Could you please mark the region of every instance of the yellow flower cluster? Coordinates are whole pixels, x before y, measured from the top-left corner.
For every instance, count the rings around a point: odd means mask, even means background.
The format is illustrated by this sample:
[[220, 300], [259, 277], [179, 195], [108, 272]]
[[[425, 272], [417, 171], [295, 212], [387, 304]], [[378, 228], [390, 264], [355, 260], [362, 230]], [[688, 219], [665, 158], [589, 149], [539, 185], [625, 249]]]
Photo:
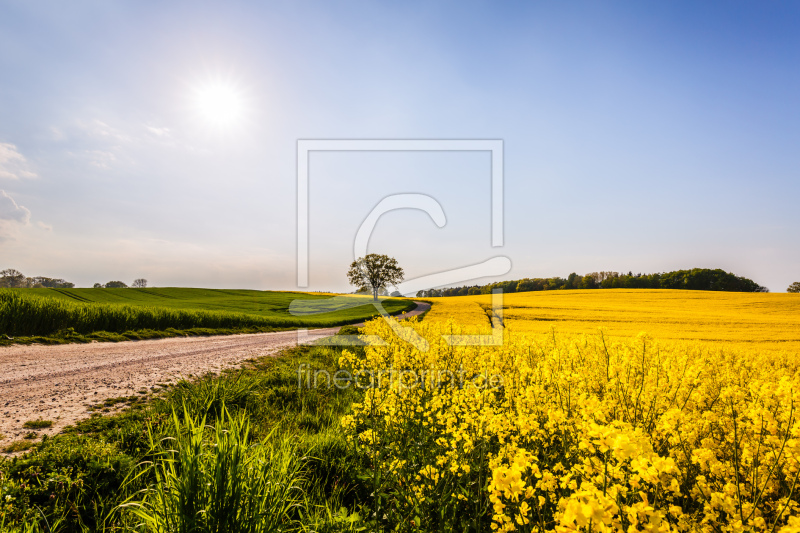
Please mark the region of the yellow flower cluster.
[[463, 520], [483, 521], [497, 531], [700, 531], [717, 532], [772, 531], [783, 533], [800, 531], [800, 419], [800, 366], [796, 357], [718, 349], [699, 343], [660, 343], [643, 334], [616, 341], [602, 335], [515, 334], [512, 325], [506, 330], [503, 345], [449, 345], [445, 336], [461, 332], [460, 323], [427, 320], [410, 324], [430, 345], [424, 352], [394, 337], [382, 320], [368, 322], [365, 333], [385, 338], [387, 346], [368, 346], [363, 353], [345, 351], [341, 363], [357, 372], [393, 371], [404, 379], [381, 379], [343, 421], [343, 427], [380, 473], [398, 523], [419, 523], [419, 517], [465, 528]]

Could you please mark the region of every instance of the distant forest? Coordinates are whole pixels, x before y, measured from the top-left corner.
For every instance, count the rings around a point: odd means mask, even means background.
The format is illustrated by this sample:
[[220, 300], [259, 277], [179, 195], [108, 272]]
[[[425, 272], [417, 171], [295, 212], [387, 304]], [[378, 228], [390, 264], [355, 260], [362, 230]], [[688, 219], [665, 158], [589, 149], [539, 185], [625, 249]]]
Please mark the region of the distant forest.
[[689, 270], [681, 270], [665, 273], [641, 274], [610, 272], [595, 272], [580, 276], [573, 272], [566, 278], [557, 277], [551, 278], [527, 278], [519, 280], [498, 282], [490, 284], [418, 291], [417, 297], [461, 296], [468, 295], [489, 294], [495, 289], [502, 289], [504, 293], [573, 289], [639, 288], [644, 289], [674, 289], [743, 292], [769, 292], [768, 289], [747, 278], [737, 276], [720, 269], [704, 269], [697, 268]]

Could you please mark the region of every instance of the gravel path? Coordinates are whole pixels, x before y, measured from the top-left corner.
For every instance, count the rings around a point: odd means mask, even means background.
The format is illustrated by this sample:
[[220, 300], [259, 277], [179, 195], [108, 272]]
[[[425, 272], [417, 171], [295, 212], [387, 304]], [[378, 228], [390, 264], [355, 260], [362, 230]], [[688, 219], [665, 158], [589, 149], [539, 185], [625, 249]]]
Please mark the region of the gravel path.
[[[40, 419], [53, 421], [53, 428], [37, 432], [53, 434], [88, 415], [87, 407], [100, 403], [107, 399], [146, 393], [162, 385], [236, 366], [249, 359], [272, 355], [298, 344], [298, 331], [225, 336], [177, 338], [111, 343], [52, 345], [26, 345], [0, 347], [0, 446], [4, 446], [30, 432], [22, 427], [26, 421]], [[335, 334], [339, 327], [309, 330], [302, 336], [301, 344]], [[417, 308], [398, 317], [403, 318], [420, 314], [431, 308], [427, 303], [417, 302]]]

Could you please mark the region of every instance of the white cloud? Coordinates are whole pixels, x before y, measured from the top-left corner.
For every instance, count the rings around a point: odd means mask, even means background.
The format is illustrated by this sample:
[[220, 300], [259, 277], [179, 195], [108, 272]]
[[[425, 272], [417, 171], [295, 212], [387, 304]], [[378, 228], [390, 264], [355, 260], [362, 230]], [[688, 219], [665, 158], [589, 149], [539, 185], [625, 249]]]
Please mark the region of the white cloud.
[[41, 221], [37, 221], [37, 226], [41, 229], [47, 231], [52, 231], [53, 229], [52, 225], [48, 224], [45, 223]]
[[0, 190], [0, 220], [7, 221], [13, 221], [24, 224], [27, 224], [30, 219], [30, 211], [23, 206], [18, 205], [12, 197], [7, 194], [4, 190]]
[[158, 127], [149, 125], [145, 125], [145, 129], [151, 134], [157, 137], [161, 138], [170, 136], [170, 129], [166, 127]]
[[9, 239], [18, 226], [23, 226], [29, 224], [31, 212], [23, 206], [17, 204], [16, 201], [3, 190], [0, 190], [0, 242]]
[[79, 152], [65, 152], [71, 157], [85, 163], [93, 167], [105, 170], [111, 169], [120, 160], [113, 151], [107, 150], [84, 150]]
[[91, 137], [116, 142], [127, 142], [131, 141], [131, 137], [119, 130], [98, 119], [95, 119], [88, 122], [78, 121], [78, 126]]
[[12, 179], [29, 178], [33, 178], [37, 175], [30, 170], [26, 159], [17, 149], [15, 145], [7, 143], [0, 143], [0, 178]]

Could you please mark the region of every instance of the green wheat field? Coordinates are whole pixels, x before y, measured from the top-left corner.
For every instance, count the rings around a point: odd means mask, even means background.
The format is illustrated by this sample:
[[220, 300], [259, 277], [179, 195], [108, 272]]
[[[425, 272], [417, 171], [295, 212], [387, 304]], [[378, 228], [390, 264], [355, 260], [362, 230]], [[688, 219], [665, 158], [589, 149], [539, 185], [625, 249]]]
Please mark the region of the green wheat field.
[[[378, 314], [369, 297], [356, 296], [333, 298], [327, 294], [246, 290], [229, 290], [189, 288], [120, 289], [0, 289], [0, 332], [4, 332], [6, 342], [23, 337], [48, 337], [54, 339], [89, 335], [88, 340], [124, 340], [115, 337], [134, 338], [153, 338], [177, 333], [202, 334], [267, 331], [301, 327], [330, 327], [360, 322]], [[405, 300], [394, 299], [382, 301], [383, 308], [392, 315], [413, 308], [415, 303]]]

